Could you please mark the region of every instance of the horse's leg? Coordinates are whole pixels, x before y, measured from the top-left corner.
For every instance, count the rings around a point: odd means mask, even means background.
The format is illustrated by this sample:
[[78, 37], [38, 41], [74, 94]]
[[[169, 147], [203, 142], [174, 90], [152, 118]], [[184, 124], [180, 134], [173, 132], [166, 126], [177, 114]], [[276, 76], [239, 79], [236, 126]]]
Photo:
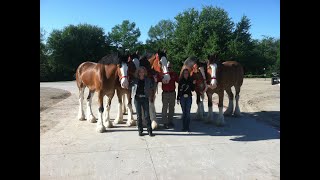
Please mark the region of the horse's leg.
[[229, 104], [227, 109], [224, 113], [224, 115], [228, 116], [232, 115], [233, 111], [234, 104], [233, 101], [234, 96], [232, 92], [231, 87], [226, 89], [226, 93], [228, 94]]
[[198, 108], [197, 109], [196, 120], [200, 120], [200, 110], [199, 105], [200, 99], [200, 95], [197, 91], [196, 94], [197, 97], [196, 101]]
[[239, 116], [241, 116], [241, 114], [239, 106], [239, 100], [240, 96], [239, 95], [241, 86], [235, 86], [236, 93], [235, 97], [236, 101], [235, 112], [234, 110], [234, 115], [238, 117]]
[[128, 96], [126, 92], [125, 94], [122, 95], [122, 102], [123, 102], [122, 106], [123, 110], [122, 111], [124, 115], [125, 113], [125, 116], [128, 112], [128, 108], [127, 105], [128, 101], [126, 100], [128, 100]]
[[96, 131], [101, 133], [105, 131], [106, 130], [103, 122], [103, 111], [104, 113], [103, 100], [104, 94], [101, 90], [98, 92], [98, 96], [99, 110], [99, 114], [98, 118]]
[[204, 94], [201, 94], [200, 97], [200, 103], [199, 101], [200, 107], [200, 117], [202, 121], [204, 118], [204, 105], [203, 100], [204, 102]]
[[114, 95], [114, 91], [110, 96], [106, 96], [108, 97], [107, 100], [106, 113], [105, 111], [106, 115], [106, 118], [104, 120], [105, 127], [110, 128], [114, 127], [113, 126], [110, 120], [110, 116], [111, 102]]
[[151, 98], [149, 98], [149, 110], [151, 122], [152, 130], [156, 129], [158, 127], [158, 123], [156, 117], [155, 103], [155, 97], [156, 99], [155, 93], [156, 93], [154, 90], [151, 96]]
[[83, 108], [83, 104], [84, 94], [85, 87], [80, 87], [79, 90], [79, 107], [78, 116], [78, 120], [83, 121], [81, 120], [85, 120], [85, 116]]
[[223, 109], [223, 105], [224, 91], [222, 88], [221, 91], [220, 89], [218, 93], [219, 99], [218, 107], [219, 109], [219, 113], [218, 118], [216, 122], [216, 125], [219, 126], [223, 126], [225, 124], [224, 120]]
[[114, 124], [118, 124], [123, 122], [123, 115], [122, 108], [123, 100], [122, 102], [123, 98], [123, 91], [118, 89], [115, 91], [117, 92], [118, 102], [118, 113], [116, 119], [114, 120]]
[[133, 116], [132, 102], [131, 95], [131, 91], [128, 91], [127, 94], [127, 101], [125, 102], [129, 103], [127, 105], [128, 109], [128, 113], [127, 126], [134, 126], [135, 124], [135, 122]]
[[95, 123], [96, 121], [96, 117], [93, 115], [91, 106], [92, 102], [92, 97], [93, 99], [94, 93], [96, 91], [90, 91], [89, 89], [89, 93], [87, 99], [87, 121], [92, 122], [90, 123]]
[[208, 113], [206, 123], [209, 123], [213, 121], [211, 120], [213, 115], [213, 111], [212, 106], [213, 105], [212, 102], [212, 95], [214, 94], [210, 93], [207, 92], [208, 104]]

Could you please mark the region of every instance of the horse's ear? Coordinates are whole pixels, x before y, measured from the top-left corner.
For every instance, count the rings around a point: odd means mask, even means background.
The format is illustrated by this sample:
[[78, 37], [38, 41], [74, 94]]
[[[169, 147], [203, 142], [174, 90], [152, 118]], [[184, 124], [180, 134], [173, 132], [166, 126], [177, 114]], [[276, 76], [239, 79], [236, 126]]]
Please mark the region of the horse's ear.
[[165, 53], [168, 51], [164, 48], [163, 51]]
[[138, 50], [134, 53], [136, 53], [137, 56], [139, 52]]

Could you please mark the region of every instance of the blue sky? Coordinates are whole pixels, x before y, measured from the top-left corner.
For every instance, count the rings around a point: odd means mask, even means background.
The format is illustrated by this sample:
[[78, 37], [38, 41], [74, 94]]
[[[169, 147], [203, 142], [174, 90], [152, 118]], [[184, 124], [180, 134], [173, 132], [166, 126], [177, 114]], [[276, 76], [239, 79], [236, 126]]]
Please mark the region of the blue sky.
[[161, 19], [169, 19], [174, 20], [174, 17], [179, 13], [189, 8], [194, 8], [200, 11], [203, 6], [210, 5], [220, 7], [226, 10], [231, 18], [236, 24], [244, 14], [251, 20], [251, 27], [250, 31], [254, 39], [261, 39], [263, 35], [280, 38], [280, 0], [157, 0], [113, 0], [115, 1], [107, 0], [40, 0], [40, 27], [46, 31], [46, 37], [54, 29], [61, 29], [70, 24], [76, 25], [80, 23], [86, 23], [98, 26], [104, 28], [105, 33], [110, 32], [113, 27], [118, 24], [121, 24], [123, 20], [128, 20], [136, 23], [136, 27], [139, 27], [141, 34], [139, 41], [145, 42], [148, 37], [148, 31], [151, 25], [156, 25]]

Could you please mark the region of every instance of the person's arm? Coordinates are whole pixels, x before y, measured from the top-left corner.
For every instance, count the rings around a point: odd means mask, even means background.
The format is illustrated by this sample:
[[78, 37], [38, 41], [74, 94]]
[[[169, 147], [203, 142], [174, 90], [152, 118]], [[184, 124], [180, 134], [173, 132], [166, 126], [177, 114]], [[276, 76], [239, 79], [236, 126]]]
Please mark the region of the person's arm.
[[179, 81], [179, 77], [177, 73], [174, 73], [175, 77], [175, 79], [174, 79], [177, 84]]
[[182, 92], [181, 87], [181, 83], [179, 81], [178, 87], [178, 91], [177, 100], [180, 100], [180, 97]]

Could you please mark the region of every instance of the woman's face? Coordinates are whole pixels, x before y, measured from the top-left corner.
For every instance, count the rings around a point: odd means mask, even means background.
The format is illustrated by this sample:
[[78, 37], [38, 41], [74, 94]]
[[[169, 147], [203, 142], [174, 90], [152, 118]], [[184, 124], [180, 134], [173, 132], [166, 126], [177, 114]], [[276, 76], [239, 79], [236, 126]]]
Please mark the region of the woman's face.
[[189, 76], [189, 72], [188, 71], [185, 71], [183, 72], [183, 76], [186, 80]]
[[140, 70], [139, 73], [139, 77], [142, 77], [140, 78], [144, 77], [145, 73], [144, 74], [144, 70]]

